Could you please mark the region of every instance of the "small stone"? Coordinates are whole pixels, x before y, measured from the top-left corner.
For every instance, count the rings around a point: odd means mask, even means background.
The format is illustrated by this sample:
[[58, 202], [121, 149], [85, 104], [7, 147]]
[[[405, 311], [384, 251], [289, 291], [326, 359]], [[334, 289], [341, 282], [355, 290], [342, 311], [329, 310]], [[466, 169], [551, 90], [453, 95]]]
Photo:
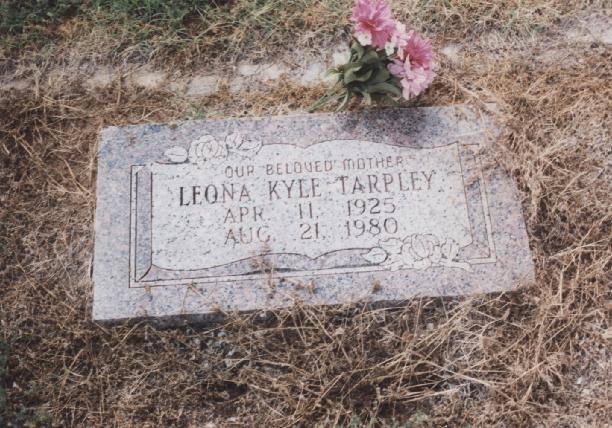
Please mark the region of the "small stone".
[[254, 84], [254, 80], [251, 78], [245, 78], [238, 76], [233, 76], [229, 82], [228, 88], [229, 92], [234, 93], [240, 92], [248, 89]]
[[443, 55], [453, 62], [459, 62], [459, 53], [461, 49], [460, 45], [454, 44], [450, 44], [445, 46], [440, 50], [440, 51], [442, 55]]
[[242, 63], [238, 65], [238, 73], [243, 76], [252, 76], [258, 73], [259, 73], [263, 66], [255, 64], [246, 63]]
[[336, 67], [340, 65], [342, 65], [346, 63], [350, 60], [350, 51], [344, 47], [342, 47], [342, 48], [334, 52], [332, 56], [333, 60], [333, 66]]
[[321, 82], [325, 78], [326, 68], [324, 64], [319, 62], [312, 62], [302, 73], [299, 79], [299, 83], [305, 86], [309, 86]]
[[108, 67], [101, 67], [96, 69], [94, 73], [85, 81], [84, 86], [90, 89], [94, 89], [106, 87], [110, 85], [117, 77], [116, 73]]
[[196, 76], [192, 78], [187, 87], [186, 95], [190, 96], [206, 96], [211, 95], [217, 92], [220, 80], [218, 76], [212, 75], [203, 75], [199, 76]]
[[274, 63], [266, 67], [262, 67], [260, 74], [261, 80], [266, 81], [271, 80], [275, 80], [279, 78], [284, 74], [290, 72], [289, 68], [281, 64]]
[[160, 71], [145, 69], [141, 69], [132, 75], [132, 81], [137, 85], [149, 89], [156, 89], [166, 80], [166, 76], [164, 72]]

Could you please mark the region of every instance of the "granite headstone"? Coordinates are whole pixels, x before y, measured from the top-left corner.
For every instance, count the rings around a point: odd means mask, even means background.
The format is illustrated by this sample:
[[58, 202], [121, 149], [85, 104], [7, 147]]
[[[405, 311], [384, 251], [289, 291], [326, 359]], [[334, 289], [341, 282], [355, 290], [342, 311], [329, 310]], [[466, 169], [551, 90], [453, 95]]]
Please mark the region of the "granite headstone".
[[534, 280], [534, 270], [519, 201], [511, 178], [495, 162], [494, 142], [497, 130], [490, 118], [467, 106], [382, 110], [344, 114], [326, 114], [187, 122], [171, 125], [142, 125], [104, 128], [99, 145], [95, 234], [93, 319], [107, 321], [146, 317], [170, 318], [188, 315], [199, 319], [219, 311], [267, 309], [290, 305], [298, 301], [314, 304], [336, 304], [360, 301], [397, 301], [416, 296], [446, 296], [510, 290]]

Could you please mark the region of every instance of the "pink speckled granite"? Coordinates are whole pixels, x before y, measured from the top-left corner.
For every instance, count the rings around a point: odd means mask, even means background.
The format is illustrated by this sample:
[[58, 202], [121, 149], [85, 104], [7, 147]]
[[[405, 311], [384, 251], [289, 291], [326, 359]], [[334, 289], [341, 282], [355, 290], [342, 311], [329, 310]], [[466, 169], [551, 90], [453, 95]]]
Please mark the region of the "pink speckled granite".
[[511, 290], [534, 281], [534, 269], [521, 211], [513, 180], [496, 165], [491, 143], [497, 133], [489, 118], [466, 106], [381, 110], [355, 113], [233, 119], [163, 125], [145, 125], [105, 128], [99, 147], [95, 237], [93, 318], [101, 322], [150, 317], [172, 323], [182, 319], [205, 319], [217, 312], [276, 308], [291, 305], [297, 300], [315, 304], [336, 304], [360, 301], [397, 301], [417, 296], [448, 296]]

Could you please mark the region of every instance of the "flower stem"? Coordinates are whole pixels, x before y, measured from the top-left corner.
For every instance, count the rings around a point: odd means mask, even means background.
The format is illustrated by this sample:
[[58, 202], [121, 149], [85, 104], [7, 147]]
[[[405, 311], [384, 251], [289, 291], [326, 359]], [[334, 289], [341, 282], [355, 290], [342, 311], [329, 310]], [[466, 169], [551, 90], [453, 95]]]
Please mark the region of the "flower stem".
[[329, 103], [337, 100], [345, 96], [345, 90], [340, 84], [336, 84], [333, 88], [311, 105], [307, 110], [310, 113], [320, 108]]

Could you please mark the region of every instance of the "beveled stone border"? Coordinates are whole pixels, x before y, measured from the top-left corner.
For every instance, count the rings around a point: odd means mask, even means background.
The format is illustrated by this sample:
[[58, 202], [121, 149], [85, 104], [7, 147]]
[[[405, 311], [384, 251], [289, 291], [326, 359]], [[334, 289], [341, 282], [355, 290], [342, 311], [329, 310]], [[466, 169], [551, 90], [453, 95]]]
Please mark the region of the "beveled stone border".
[[[131, 165], [130, 217], [130, 235], [129, 288], [150, 287], [160, 287], [172, 285], [184, 285], [269, 279], [270, 272], [254, 273], [243, 273], [232, 275], [183, 278], [179, 279], [152, 279], [146, 277], [153, 266], [146, 266], [144, 275], [137, 275], [138, 216], [138, 173], [147, 167], [144, 165]], [[482, 166], [478, 154], [471, 151], [478, 166], [478, 181], [480, 193], [480, 199], [487, 241], [489, 256], [485, 257], [466, 259], [465, 262], [471, 264], [478, 264], [495, 263], [497, 259], [492, 234], [492, 228], [487, 196], [486, 185], [482, 171]], [[365, 266], [359, 266], [310, 270], [284, 271], [277, 276], [288, 278], [298, 278], [302, 277], [367, 272], [376, 272], [388, 270], [384, 267], [373, 264]], [[459, 151], [458, 155], [463, 179], [465, 180], [464, 161], [461, 150], [474, 145], [477, 153], [480, 144], [460, 144], [456, 141], [445, 145], [435, 147], [444, 147], [456, 144]], [[464, 183], [465, 202], [469, 204], [470, 199], [467, 194], [467, 190]], [[470, 223], [470, 230], [472, 243], [474, 239], [473, 229], [474, 225]], [[152, 174], [149, 178], [152, 188]], [[326, 257], [327, 252], [318, 257]], [[233, 261], [223, 266], [238, 262]], [[251, 259], [259, 257], [255, 254]], [[148, 258], [152, 260], [152, 254]], [[153, 212], [149, 205], [148, 209]], [[152, 229], [149, 234], [152, 236]], [[312, 145], [320, 143], [316, 142]]]

